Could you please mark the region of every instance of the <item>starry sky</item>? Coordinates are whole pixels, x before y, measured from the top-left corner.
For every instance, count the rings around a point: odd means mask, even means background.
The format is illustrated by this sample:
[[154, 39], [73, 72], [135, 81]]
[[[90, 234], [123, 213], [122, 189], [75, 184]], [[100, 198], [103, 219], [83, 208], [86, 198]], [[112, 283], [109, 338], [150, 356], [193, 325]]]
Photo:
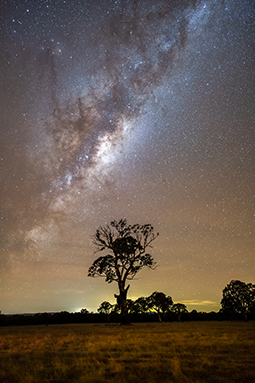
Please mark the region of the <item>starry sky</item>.
[[77, 312], [83, 307], [95, 312], [103, 300], [115, 303], [113, 295], [117, 290], [116, 283], [108, 284], [102, 278], [87, 278], [88, 268], [96, 258], [91, 237], [99, 226], [125, 217], [130, 224], [152, 224], [159, 236], [153, 243], [151, 252], [158, 266], [155, 270], [142, 270], [131, 284], [128, 298], [135, 299], [159, 290], [171, 296], [174, 302], [184, 302], [190, 311], [218, 311], [223, 289], [233, 278], [255, 283], [255, 16], [254, 0], [75, 0], [2, 0], [0, 4], [0, 209], [0, 310], [4, 313], [59, 311]]

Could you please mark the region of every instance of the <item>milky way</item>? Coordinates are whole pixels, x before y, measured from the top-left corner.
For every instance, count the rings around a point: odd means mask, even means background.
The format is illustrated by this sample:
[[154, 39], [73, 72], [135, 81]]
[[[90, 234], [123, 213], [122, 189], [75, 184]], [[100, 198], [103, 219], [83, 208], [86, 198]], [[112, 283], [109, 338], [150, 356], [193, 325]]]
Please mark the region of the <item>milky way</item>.
[[151, 252], [160, 266], [154, 272], [143, 271], [140, 279], [133, 281], [130, 291], [130, 298], [149, 295], [156, 290], [171, 295], [175, 302], [185, 302], [189, 309], [218, 310], [223, 287], [233, 278], [249, 282], [254, 280], [254, 243], [255, 100], [254, 49], [255, 33], [253, 1], [190, 1], [85, 1], [13, 1], [1, 1], [0, 11], [1, 33], [1, 54], [0, 71], [1, 105], [0, 117], [1, 129], [0, 155], [1, 199], [1, 277], [0, 296], [2, 312], [76, 310], [83, 307], [94, 311], [103, 300], [112, 301], [116, 287], [87, 277], [87, 270], [94, 259], [91, 237], [98, 226], [125, 217], [132, 223], [151, 223], [160, 234]]

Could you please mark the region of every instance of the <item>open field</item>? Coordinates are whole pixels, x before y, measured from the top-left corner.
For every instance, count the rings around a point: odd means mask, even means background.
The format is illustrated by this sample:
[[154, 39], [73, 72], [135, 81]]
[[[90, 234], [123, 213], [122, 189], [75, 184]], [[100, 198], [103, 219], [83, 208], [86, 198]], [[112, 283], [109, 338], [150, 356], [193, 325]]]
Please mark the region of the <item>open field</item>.
[[134, 324], [130, 326], [83, 324], [16, 327], [0, 327], [0, 383], [66, 383], [70, 382], [81, 383], [116, 383], [138, 382], [151, 383], [155, 382], [224, 383], [250, 383], [255, 382], [255, 322], [200, 322], [174, 323], [152, 323]]

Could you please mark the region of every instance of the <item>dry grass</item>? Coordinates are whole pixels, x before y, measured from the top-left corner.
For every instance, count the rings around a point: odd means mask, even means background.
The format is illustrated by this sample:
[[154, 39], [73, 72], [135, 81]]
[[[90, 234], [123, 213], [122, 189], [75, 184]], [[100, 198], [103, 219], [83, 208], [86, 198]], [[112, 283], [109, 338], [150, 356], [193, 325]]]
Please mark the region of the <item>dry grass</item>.
[[126, 327], [88, 324], [17, 327], [0, 328], [0, 383], [66, 383], [70, 382], [81, 383], [133, 382], [146, 383], [162, 382], [191, 383], [246, 383], [255, 382], [255, 323], [207, 322], [192, 322], [188, 323], [167, 323], [135, 324]]

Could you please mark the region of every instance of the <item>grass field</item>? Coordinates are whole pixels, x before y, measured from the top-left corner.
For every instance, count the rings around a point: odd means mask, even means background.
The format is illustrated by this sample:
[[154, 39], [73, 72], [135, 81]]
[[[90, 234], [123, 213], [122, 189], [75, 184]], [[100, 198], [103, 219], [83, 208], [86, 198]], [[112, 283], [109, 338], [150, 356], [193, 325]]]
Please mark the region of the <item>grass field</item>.
[[151, 323], [135, 324], [128, 326], [84, 324], [20, 327], [0, 327], [0, 383], [66, 383], [70, 382], [81, 383], [116, 383], [139, 382], [150, 383], [179, 382], [200, 383], [204, 382], [235, 383], [250, 383], [255, 382], [255, 322], [200, 322], [174, 323]]

